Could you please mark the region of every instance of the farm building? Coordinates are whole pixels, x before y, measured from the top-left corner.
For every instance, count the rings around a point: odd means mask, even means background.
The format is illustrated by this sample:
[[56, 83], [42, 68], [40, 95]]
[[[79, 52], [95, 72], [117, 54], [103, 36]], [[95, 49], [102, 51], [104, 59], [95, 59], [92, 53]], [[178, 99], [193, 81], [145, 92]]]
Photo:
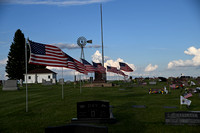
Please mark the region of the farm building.
[[[52, 81], [52, 83], [56, 83], [57, 75], [58, 74], [48, 69], [36, 69], [29, 71], [27, 74], [27, 83], [42, 83], [43, 80], [50, 81]], [[25, 84], [26, 82], [26, 74], [24, 74]]]

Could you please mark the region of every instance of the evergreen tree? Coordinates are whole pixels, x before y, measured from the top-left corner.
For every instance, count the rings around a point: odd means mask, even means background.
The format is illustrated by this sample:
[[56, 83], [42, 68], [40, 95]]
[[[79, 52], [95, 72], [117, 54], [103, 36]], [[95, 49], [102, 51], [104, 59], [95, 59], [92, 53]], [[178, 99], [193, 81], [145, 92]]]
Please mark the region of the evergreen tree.
[[[19, 80], [20, 79], [24, 79], [25, 69], [25, 39], [24, 35], [20, 29], [18, 29], [15, 33], [13, 41], [10, 47], [10, 51], [8, 55], [8, 59], [6, 67], [6, 71], [8, 75], [7, 75], [9, 79], [15, 79]], [[33, 69], [40, 68], [45, 68], [45, 66], [36, 65], [28, 64], [28, 71]], [[28, 61], [29, 59], [30, 53], [29, 46], [28, 49]]]

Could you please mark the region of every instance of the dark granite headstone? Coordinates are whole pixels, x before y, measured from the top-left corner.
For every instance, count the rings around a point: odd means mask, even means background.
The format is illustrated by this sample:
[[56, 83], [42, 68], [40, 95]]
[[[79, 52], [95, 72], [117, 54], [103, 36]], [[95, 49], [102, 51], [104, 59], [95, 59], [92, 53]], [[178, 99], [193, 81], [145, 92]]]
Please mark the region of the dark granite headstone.
[[110, 116], [109, 106], [109, 102], [101, 101], [86, 101], [84, 102], [78, 102], [77, 105], [77, 117], [78, 119], [83, 118], [109, 118]]
[[83, 102], [78, 102], [77, 105], [77, 118], [73, 118], [72, 121], [72, 123], [115, 123], [116, 121], [116, 120], [113, 116], [111, 108], [110, 110], [109, 102], [103, 101], [85, 101]]
[[200, 111], [193, 111], [185, 112], [187, 111], [183, 111], [179, 112], [165, 112], [165, 124], [174, 125], [182, 125], [186, 124], [191, 125], [200, 125]]

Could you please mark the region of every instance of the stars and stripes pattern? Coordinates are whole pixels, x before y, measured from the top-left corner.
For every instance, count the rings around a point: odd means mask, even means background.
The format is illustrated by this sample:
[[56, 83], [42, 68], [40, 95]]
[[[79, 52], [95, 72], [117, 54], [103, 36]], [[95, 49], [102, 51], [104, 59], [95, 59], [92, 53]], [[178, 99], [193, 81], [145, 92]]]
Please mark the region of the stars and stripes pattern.
[[107, 66], [107, 72], [119, 73], [118, 72], [117, 67]]
[[29, 40], [30, 50], [30, 56], [29, 63], [32, 64], [42, 65], [56, 67], [63, 67], [75, 70], [81, 73], [86, 74], [87, 74], [87, 72], [84, 65], [80, 62], [70, 56], [62, 51], [61, 49], [55, 46], [46, 44], [37, 43]]
[[93, 62], [93, 66], [94, 66], [96, 72], [102, 73], [106, 73], [106, 68], [102, 66], [102, 64], [101, 63], [97, 63]]
[[191, 93], [189, 93], [183, 97], [186, 98], [186, 99], [193, 96]]
[[118, 70], [117, 73], [125, 77], [129, 76], [125, 74], [123, 74], [125, 73], [120, 70]]
[[67, 54], [65, 52], [66, 57], [68, 58], [67, 61], [68, 65], [67, 68], [72, 69], [73, 69], [79, 72], [87, 75], [88, 73], [84, 65], [84, 64], [73, 58]]
[[64, 52], [59, 48], [55, 46], [46, 44], [37, 43], [29, 40], [30, 51], [30, 56], [29, 63], [32, 64], [43, 65], [47, 66], [60, 67], [67, 67], [67, 57], [66, 57]]
[[95, 70], [94, 66], [89, 63], [89, 62], [84, 59], [81, 59], [81, 60], [84, 65], [86, 69], [87, 72], [88, 70], [88, 73], [92, 73], [96, 71]]
[[133, 70], [125, 63], [119, 62], [120, 67], [120, 71], [121, 70], [128, 72], [133, 72]]

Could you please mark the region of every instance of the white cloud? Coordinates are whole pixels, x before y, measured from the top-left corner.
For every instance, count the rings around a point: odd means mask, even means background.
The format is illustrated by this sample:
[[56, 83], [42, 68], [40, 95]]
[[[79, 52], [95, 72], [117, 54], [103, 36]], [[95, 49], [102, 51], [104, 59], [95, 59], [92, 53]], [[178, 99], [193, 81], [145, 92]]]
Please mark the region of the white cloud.
[[7, 63], [8, 58], [7, 60], [7, 58], [5, 59], [0, 60], [0, 65], [6, 65]]
[[168, 63], [168, 69], [170, 69], [178, 67], [190, 67], [188, 66], [193, 67], [200, 66], [200, 48], [198, 49], [192, 46], [192, 47], [189, 48], [185, 51], [183, 52], [187, 55], [195, 56], [190, 60], [180, 60], [182, 59], [178, 60], [175, 60]]
[[[81, 47], [76, 44], [72, 44], [62, 43], [59, 43], [55, 44], [51, 44], [54, 45], [62, 49], [66, 49], [64, 48], [71, 49], [81, 49], [79, 48]], [[102, 46], [100, 45], [87, 45], [83, 48], [99, 48]]]
[[[120, 66], [119, 68], [119, 62], [124, 62], [124, 60], [120, 58], [119, 58], [116, 60], [112, 60], [110, 57], [104, 56], [105, 64], [104, 64], [106, 68], [106, 66], [110, 66], [117, 67], [119, 70]], [[97, 50], [92, 56], [92, 61], [99, 63], [103, 62], [102, 61], [102, 54]], [[130, 64], [125, 62], [126, 64], [130, 66], [133, 70], [136, 70], [136, 68], [134, 64]]]
[[[101, 63], [102, 61], [102, 54], [97, 50], [92, 56], [92, 61], [96, 63]], [[105, 56], [104, 57], [104, 62], [105, 62], [110, 59], [109, 57]]]
[[145, 72], [149, 72], [154, 71], [158, 68], [158, 65], [151, 66], [153, 65], [151, 64], [150, 64], [145, 68]]
[[55, 1], [51, 0], [10, 0], [8, 1], [4, 0], [2, 1], [1, 2], [1, 3], [16, 4], [31, 5], [51, 5], [64, 6], [79, 5], [83, 5], [92, 4], [99, 3], [108, 2], [112, 0], [53, 0]]

